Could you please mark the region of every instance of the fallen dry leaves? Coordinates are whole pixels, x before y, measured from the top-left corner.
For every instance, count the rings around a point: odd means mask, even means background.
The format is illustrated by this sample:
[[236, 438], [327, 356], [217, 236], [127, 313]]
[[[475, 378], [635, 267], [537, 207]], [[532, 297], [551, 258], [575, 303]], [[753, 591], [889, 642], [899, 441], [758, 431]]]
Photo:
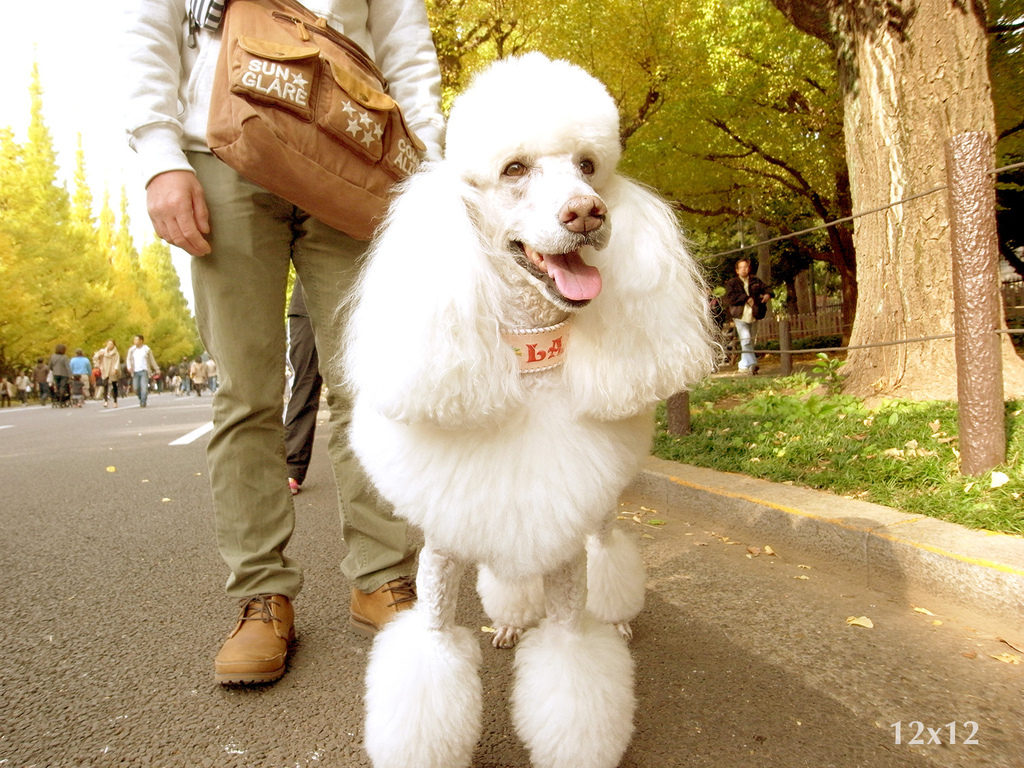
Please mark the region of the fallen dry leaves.
[[666, 521], [658, 518], [644, 519], [648, 515], [657, 514], [657, 511], [642, 505], [638, 505], [639, 511], [631, 513], [627, 510], [622, 514], [617, 515], [617, 520], [630, 520], [637, 524], [656, 527], [666, 525]]
[[1004, 653], [996, 655], [989, 655], [992, 658], [1003, 663], [1018, 665], [1022, 663], [1021, 657], [1017, 656], [1017, 655], [1004, 652]]
[[903, 449], [892, 448], [882, 451], [882, 455], [904, 460], [911, 458], [933, 457], [938, 454], [934, 451], [920, 448], [917, 440], [909, 440], [905, 444]]
[[997, 641], [1005, 644], [1016, 651], [1024, 654], [1024, 648], [1017, 644], [1012, 643], [1009, 641], [1001, 637], [996, 637]]

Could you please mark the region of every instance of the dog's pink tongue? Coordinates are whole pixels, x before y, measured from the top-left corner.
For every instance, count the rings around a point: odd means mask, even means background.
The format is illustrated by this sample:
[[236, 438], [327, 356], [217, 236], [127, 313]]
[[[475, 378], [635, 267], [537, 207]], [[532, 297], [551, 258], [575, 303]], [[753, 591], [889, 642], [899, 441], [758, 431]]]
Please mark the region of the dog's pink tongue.
[[555, 282], [558, 289], [565, 298], [576, 301], [587, 301], [593, 299], [600, 293], [602, 286], [602, 279], [598, 269], [587, 264], [580, 256], [578, 251], [564, 254], [544, 254], [544, 261], [548, 274]]

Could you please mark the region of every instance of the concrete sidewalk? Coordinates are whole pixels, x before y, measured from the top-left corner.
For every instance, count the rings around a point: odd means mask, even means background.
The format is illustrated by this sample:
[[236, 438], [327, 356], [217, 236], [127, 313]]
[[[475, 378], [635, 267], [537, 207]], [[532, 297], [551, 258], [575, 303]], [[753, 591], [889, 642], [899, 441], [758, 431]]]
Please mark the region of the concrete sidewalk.
[[883, 506], [844, 498], [836, 495], [663, 460], [651, 457], [630, 490], [664, 510], [685, 510], [737, 535], [741, 532], [771, 544], [775, 550], [793, 549], [824, 562], [839, 562], [876, 590], [937, 598], [971, 614], [992, 619], [1008, 629], [1024, 632], [1024, 538], [971, 529], [932, 518], [905, 514]]

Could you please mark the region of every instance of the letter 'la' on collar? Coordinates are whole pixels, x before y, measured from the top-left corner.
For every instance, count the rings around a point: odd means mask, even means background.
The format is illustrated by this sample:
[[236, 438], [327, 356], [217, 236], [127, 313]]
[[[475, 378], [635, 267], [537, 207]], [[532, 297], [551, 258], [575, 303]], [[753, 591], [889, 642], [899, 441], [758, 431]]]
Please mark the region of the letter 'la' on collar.
[[505, 342], [511, 345], [518, 359], [521, 373], [532, 373], [548, 370], [557, 366], [564, 362], [564, 355], [568, 341], [569, 332], [571, 328], [571, 321], [567, 320], [556, 325], [537, 329], [506, 329], [501, 332]]

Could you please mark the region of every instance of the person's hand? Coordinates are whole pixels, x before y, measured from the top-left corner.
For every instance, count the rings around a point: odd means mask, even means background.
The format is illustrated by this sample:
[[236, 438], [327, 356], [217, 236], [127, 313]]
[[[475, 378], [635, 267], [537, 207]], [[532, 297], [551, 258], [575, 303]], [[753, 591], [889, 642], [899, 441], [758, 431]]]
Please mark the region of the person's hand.
[[147, 208], [152, 222], [159, 237], [169, 243], [179, 247], [194, 256], [206, 256], [212, 251], [210, 245], [204, 236], [210, 232], [209, 212], [202, 187], [194, 173], [182, 169], [162, 173], [153, 178], [147, 187]]

